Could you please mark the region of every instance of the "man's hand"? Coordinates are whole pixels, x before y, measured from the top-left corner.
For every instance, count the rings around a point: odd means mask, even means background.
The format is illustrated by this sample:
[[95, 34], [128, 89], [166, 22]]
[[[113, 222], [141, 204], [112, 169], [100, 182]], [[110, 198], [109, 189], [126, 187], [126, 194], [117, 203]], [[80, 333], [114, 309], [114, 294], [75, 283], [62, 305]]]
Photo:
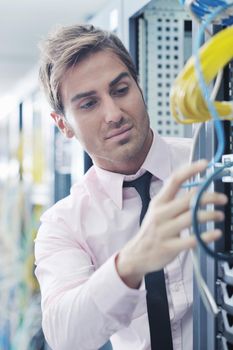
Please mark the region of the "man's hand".
[[[190, 202], [195, 192], [193, 191], [187, 192], [182, 196], [176, 196], [184, 182], [206, 169], [208, 163], [204, 159], [187, 166], [187, 165], [175, 171], [158, 194], [152, 199], [139, 231], [137, 235], [127, 243], [117, 256], [116, 261], [116, 267], [120, 277], [130, 288], [138, 288], [144, 275], [148, 273], [161, 269], [174, 259], [181, 251], [192, 248], [197, 244], [195, 236], [180, 237], [180, 232], [184, 229], [191, 227], [191, 217]], [[223, 212], [218, 210], [212, 211], [203, 210], [199, 211], [198, 216], [199, 222], [204, 223], [208, 221], [221, 221], [225, 218]], [[223, 205], [227, 203], [227, 197], [223, 194], [215, 193], [205, 193], [202, 198], [202, 205], [210, 204], [219, 205]], [[217, 239], [221, 236], [221, 231], [216, 229], [202, 234], [202, 239], [206, 242], [211, 242]]]

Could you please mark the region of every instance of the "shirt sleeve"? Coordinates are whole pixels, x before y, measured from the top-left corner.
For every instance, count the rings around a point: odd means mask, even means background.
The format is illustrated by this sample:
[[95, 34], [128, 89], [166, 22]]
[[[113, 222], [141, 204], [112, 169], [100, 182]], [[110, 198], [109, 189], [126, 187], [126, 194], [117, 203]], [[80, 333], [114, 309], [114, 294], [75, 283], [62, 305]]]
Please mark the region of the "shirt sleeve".
[[138, 302], [145, 297], [145, 290], [136, 290], [128, 288], [119, 277], [115, 265], [115, 254], [108, 259], [101, 267], [95, 270], [91, 257], [72, 235], [64, 222], [51, 223], [47, 220], [42, 223], [35, 241], [35, 250], [36, 266], [35, 273], [40, 285], [41, 292], [42, 318], [42, 325], [45, 336], [52, 349], [57, 350], [77, 349], [88, 350], [95, 350], [102, 346], [114, 333], [130, 324], [134, 310]]

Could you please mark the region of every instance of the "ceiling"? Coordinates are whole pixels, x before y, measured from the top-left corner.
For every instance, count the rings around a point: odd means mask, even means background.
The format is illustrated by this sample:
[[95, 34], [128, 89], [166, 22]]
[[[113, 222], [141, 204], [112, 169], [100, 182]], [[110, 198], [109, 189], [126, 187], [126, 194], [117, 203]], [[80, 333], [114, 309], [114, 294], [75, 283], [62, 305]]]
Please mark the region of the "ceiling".
[[38, 43], [51, 29], [60, 24], [65, 24], [84, 23], [89, 18], [102, 9], [110, 0], [17, 0], [0, 0], [0, 98], [11, 91], [15, 86], [19, 84], [21, 79], [36, 65], [39, 56], [38, 49]]

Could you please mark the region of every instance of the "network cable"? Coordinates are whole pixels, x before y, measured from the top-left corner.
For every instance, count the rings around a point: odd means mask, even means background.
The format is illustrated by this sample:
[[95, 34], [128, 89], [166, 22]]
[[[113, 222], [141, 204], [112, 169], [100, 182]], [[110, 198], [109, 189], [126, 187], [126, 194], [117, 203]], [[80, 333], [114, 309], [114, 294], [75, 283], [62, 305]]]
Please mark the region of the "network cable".
[[[179, 0], [180, 4], [185, 6], [188, 10], [196, 19], [200, 21], [200, 22], [205, 21], [206, 17], [210, 15], [215, 9], [219, 7], [222, 8], [230, 4], [232, 4], [232, 0]], [[230, 8], [225, 8], [225, 11], [224, 11], [213, 19], [212, 18], [212, 22], [216, 24], [220, 24], [223, 26], [229, 26], [233, 24], [233, 13]]]
[[[195, 47], [196, 54], [195, 54], [189, 59], [184, 68], [175, 80], [170, 93], [171, 112], [176, 121], [183, 124], [188, 124], [206, 121], [212, 119], [212, 115], [208, 103], [209, 98], [205, 96], [207, 91], [206, 86], [210, 84], [217, 75], [220, 70], [233, 58], [233, 27], [228, 27], [215, 35], [198, 50], [200, 46], [201, 37], [206, 26], [205, 23], [200, 30]], [[218, 115], [221, 118], [225, 120], [233, 120], [233, 103], [228, 101], [216, 101], [212, 104], [216, 108]], [[205, 95], [203, 96], [201, 87], [205, 86], [204, 91]], [[200, 64], [200, 69], [196, 65]], [[203, 74], [203, 79], [199, 77]], [[220, 51], [222, 55], [218, 55]], [[204, 79], [204, 85], [202, 82]]]
[[[202, 111], [198, 110], [198, 112], [195, 116], [191, 115], [182, 114], [183, 110], [172, 104], [173, 93], [179, 91], [174, 89], [171, 94], [171, 106], [175, 115], [176, 113], [177, 121], [185, 124], [198, 122], [200, 123], [195, 132], [195, 144], [196, 144], [200, 129], [202, 125], [206, 120], [213, 119], [215, 128], [217, 133], [218, 143], [218, 148], [213, 160], [208, 166], [213, 166], [221, 157], [224, 150], [224, 132], [220, 120], [219, 115], [225, 119], [232, 120], [232, 104], [228, 102], [214, 102], [219, 87], [221, 82], [222, 70], [223, 66], [232, 59], [232, 56], [221, 61], [221, 65], [213, 72], [213, 67], [209, 75], [205, 75], [211, 61], [211, 56], [209, 51], [214, 50], [216, 36], [211, 39], [212, 47], [209, 43], [205, 44], [201, 50], [199, 50], [204, 33], [208, 29], [207, 26], [217, 18], [223, 18], [222, 12], [226, 13], [226, 9], [233, 6], [233, 2], [230, 3], [214, 1], [199, 1], [199, 5], [208, 6], [212, 7], [222, 5], [204, 19], [199, 17], [196, 12], [192, 17], [200, 23], [202, 23], [199, 33], [198, 39], [196, 42], [194, 56], [189, 62], [188, 69], [186, 73], [191, 71], [193, 75], [185, 74], [186, 82], [178, 81], [181, 84], [179, 93], [183, 100], [188, 104], [193, 101], [193, 96], [195, 88], [199, 94], [198, 99], [191, 105], [195, 107], [195, 103], [201, 102], [205, 112], [208, 112], [203, 116]], [[232, 262], [233, 258], [232, 254], [216, 253], [209, 248], [202, 239], [200, 235], [197, 214], [200, 203], [201, 197], [212, 181], [219, 177], [227, 167], [231, 167], [233, 163], [228, 163], [214, 171], [214, 173], [201, 183], [198, 192], [191, 203], [192, 213], [193, 230], [200, 245], [208, 255], [214, 258]], [[219, 311], [218, 307], [203, 278], [201, 272], [197, 257], [197, 250], [192, 251], [194, 271], [202, 300], [207, 310], [211, 312], [216, 316]], [[228, 45], [232, 46], [225, 35], [223, 43], [223, 47], [221, 51], [221, 55], [230, 51]], [[199, 55], [198, 50], [203, 52], [207, 51], [207, 57], [209, 54], [210, 60], [205, 67], [201, 61], [205, 56], [203, 53]], [[217, 78], [213, 89], [210, 96], [208, 85], [218, 72]], [[185, 101], [186, 93], [186, 89], [193, 79], [195, 84], [191, 86], [191, 94]], [[193, 144], [190, 161], [193, 161], [195, 145]], [[179, 1], [183, 4], [188, 3], [190, 5], [198, 1]], [[215, 57], [218, 57], [219, 47], [217, 47], [217, 51]], [[223, 34], [231, 32], [232, 27]], [[222, 36], [222, 32], [220, 32], [217, 37]], [[185, 109], [190, 106], [185, 105]], [[217, 59], [221, 60], [222, 56]], [[217, 42], [220, 46], [220, 41]], [[200, 88], [198, 90], [198, 83]]]
[[[203, 34], [205, 28], [208, 24], [208, 20], [201, 26], [195, 50], [196, 56], [195, 67], [197, 74], [200, 88], [207, 107], [214, 122], [215, 127], [218, 139], [218, 149], [214, 158], [212, 162], [212, 167], [219, 160], [221, 159], [224, 149], [225, 145], [225, 141], [223, 128], [219, 118], [219, 114], [215, 107], [214, 103], [210, 100], [209, 90], [205, 81], [203, 68], [201, 70], [198, 58], [198, 47], [200, 44], [200, 38]], [[193, 230], [196, 237], [198, 241], [207, 254], [211, 256], [216, 259], [219, 259], [227, 261], [233, 261], [233, 257], [232, 254], [216, 253], [209, 248], [204, 242], [201, 238], [199, 230], [199, 226], [197, 218], [197, 213], [202, 195], [208, 188], [211, 182], [214, 181], [225, 168], [233, 165], [230, 163], [228, 163], [223, 166], [217, 169], [210, 175], [205, 180], [200, 186], [196, 195], [194, 198], [191, 206], [192, 210], [192, 216]], [[219, 33], [214, 36], [214, 38], [218, 37], [223, 38], [221, 33], [229, 33], [233, 28], [230, 27], [223, 30]], [[213, 17], [219, 13], [222, 9], [219, 9], [209, 16], [209, 23]], [[229, 49], [226, 45], [224, 53], [221, 50], [222, 56], [220, 57], [225, 56], [225, 52], [229, 52]], [[222, 67], [222, 60], [221, 62], [221, 69]]]
[[202, 240], [199, 228], [197, 217], [201, 199], [203, 194], [208, 188], [212, 181], [213, 181], [220, 176], [219, 175], [223, 172], [224, 169], [228, 168], [233, 167], [233, 162], [228, 162], [214, 171], [214, 172], [207, 177], [207, 178], [200, 186], [197, 193], [195, 194], [191, 203], [192, 213], [192, 218], [193, 230], [198, 241], [206, 253], [214, 259], [226, 261], [232, 263], [233, 261], [233, 254], [229, 253], [215, 252], [209, 248], [203, 240]]
[[[225, 120], [233, 120], [233, 103], [226, 101], [212, 101], [208, 86], [207, 86], [222, 69], [233, 57], [233, 27], [228, 27], [217, 34], [200, 48], [202, 38], [207, 27], [213, 20], [217, 16], [227, 7], [233, 7], [232, 3], [221, 8], [217, 8], [201, 25], [194, 49], [194, 54], [189, 60], [181, 72], [176, 79], [171, 89], [170, 98], [171, 113], [177, 122], [185, 124], [203, 122], [212, 119], [216, 130], [218, 141], [218, 149], [210, 165], [212, 165], [220, 160], [224, 150], [224, 132], [220, 121], [220, 117]], [[217, 57], [219, 52], [221, 52], [221, 56]]]

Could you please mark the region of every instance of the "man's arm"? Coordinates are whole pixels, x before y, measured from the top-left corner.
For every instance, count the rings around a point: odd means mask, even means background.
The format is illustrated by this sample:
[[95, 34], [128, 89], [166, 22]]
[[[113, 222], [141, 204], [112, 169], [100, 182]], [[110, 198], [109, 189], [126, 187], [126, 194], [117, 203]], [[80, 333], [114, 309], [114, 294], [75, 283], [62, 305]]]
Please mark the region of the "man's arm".
[[132, 316], [138, 303], [145, 299], [145, 291], [131, 289], [120, 279], [115, 267], [115, 254], [96, 270], [92, 260], [90, 252], [85, 251], [84, 245], [78, 243], [71, 229], [64, 220], [57, 216], [58, 209], [51, 214], [44, 217], [35, 242], [36, 274], [40, 285], [42, 300], [42, 313], [43, 319], [42, 324], [45, 337], [52, 349], [60, 350], [79, 349], [81, 344], [81, 350], [95, 350], [100, 347], [116, 332], [120, 329], [128, 326], [132, 320]]

